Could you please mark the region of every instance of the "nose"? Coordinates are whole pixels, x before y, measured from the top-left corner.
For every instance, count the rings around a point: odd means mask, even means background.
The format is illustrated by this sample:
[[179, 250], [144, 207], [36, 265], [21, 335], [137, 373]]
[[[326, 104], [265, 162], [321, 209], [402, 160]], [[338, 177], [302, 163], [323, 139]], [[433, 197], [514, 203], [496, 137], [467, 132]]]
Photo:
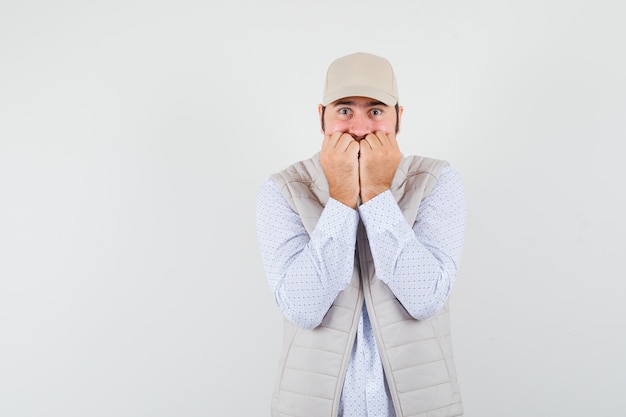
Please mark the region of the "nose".
[[360, 140], [364, 139], [366, 135], [372, 132], [371, 120], [365, 115], [354, 115], [350, 121], [348, 133], [356, 140]]

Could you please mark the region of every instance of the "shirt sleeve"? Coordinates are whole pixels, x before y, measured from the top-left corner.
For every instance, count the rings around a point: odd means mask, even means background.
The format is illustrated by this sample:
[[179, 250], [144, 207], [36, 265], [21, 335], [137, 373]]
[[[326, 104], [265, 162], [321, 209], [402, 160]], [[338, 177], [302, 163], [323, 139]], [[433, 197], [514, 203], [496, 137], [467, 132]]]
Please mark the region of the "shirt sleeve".
[[456, 278], [462, 252], [466, 219], [466, 204], [462, 180], [458, 172], [448, 165], [443, 170], [434, 188], [420, 205], [416, 219], [412, 227], [408, 224], [390, 191], [386, 191], [358, 208], [367, 233], [377, 276], [388, 285], [398, 299], [412, 316], [417, 319], [425, 319], [437, 313], [445, 303]]
[[315, 228], [309, 236], [298, 214], [293, 211], [274, 182], [268, 179], [261, 187], [257, 195], [256, 210], [256, 229], [263, 264], [269, 284], [277, 304], [284, 316], [299, 327], [313, 328], [319, 325], [338, 294], [349, 285], [353, 274], [356, 233], [359, 217], [356, 211], [331, 198], [327, 203]]

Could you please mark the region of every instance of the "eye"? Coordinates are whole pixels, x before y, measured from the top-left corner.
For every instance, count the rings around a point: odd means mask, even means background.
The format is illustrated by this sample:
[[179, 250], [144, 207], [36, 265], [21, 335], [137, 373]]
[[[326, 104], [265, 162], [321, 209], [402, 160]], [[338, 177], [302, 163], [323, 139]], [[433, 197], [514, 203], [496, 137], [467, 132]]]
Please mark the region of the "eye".
[[342, 115], [349, 115], [351, 113], [349, 108], [340, 108], [338, 111], [339, 114]]
[[370, 112], [371, 115], [376, 116], [381, 116], [383, 113], [384, 112], [380, 109], [372, 109]]

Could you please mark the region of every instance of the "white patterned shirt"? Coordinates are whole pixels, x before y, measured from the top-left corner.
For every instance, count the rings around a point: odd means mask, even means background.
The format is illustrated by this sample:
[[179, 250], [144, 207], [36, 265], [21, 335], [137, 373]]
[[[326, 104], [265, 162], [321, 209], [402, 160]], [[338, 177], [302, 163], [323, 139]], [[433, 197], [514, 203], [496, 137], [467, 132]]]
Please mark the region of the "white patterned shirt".
[[[291, 208], [274, 182], [268, 179], [261, 187], [257, 196], [256, 223], [260, 251], [269, 284], [279, 308], [284, 316], [299, 327], [311, 329], [319, 325], [338, 294], [349, 285], [353, 273], [356, 236], [359, 219], [363, 222], [368, 238], [377, 276], [386, 283], [409, 313], [418, 320], [434, 316], [445, 303], [456, 278], [462, 251], [466, 217], [466, 205], [462, 179], [450, 165], [446, 165], [430, 195], [422, 201], [414, 225], [409, 226], [390, 191], [384, 192], [354, 210], [333, 199], [329, 199], [315, 228], [309, 237], [300, 218]], [[364, 306], [344, 383], [339, 412], [339, 417], [393, 417], [395, 414], [370, 321]]]

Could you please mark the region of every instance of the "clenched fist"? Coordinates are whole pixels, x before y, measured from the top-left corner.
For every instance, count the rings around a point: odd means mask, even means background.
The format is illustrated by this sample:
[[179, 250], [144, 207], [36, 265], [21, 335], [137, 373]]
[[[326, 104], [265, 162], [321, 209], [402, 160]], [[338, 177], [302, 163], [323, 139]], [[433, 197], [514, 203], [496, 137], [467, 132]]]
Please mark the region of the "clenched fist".
[[320, 162], [329, 184], [330, 196], [334, 199], [342, 203], [351, 208], [356, 209], [360, 190], [359, 185], [359, 144], [350, 134], [341, 132], [333, 132], [335, 133], [325, 135], [320, 154]]
[[391, 183], [402, 158], [396, 139], [395, 134], [391, 133], [388, 134], [380, 131], [366, 135], [364, 139], [359, 142], [360, 153], [359, 164], [360, 196], [363, 204], [383, 192], [390, 189]]

